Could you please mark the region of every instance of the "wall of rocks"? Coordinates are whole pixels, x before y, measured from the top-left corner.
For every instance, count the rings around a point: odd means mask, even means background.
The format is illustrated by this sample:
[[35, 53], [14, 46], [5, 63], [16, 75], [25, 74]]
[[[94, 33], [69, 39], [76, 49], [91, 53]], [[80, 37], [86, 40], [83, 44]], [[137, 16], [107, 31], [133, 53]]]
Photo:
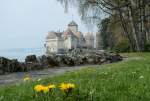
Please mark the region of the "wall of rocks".
[[76, 50], [71, 50], [66, 53], [68, 54], [50, 54], [47, 56], [43, 55], [43, 56], [38, 57], [35, 55], [30, 55], [25, 58], [25, 62], [20, 62], [16, 59], [11, 60], [3, 57], [0, 57], [0, 74], [3, 74], [15, 72], [24, 72], [33, 70], [37, 70], [47, 68], [57, 67], [70, 66], [77, 66], [91, 64], [89, 65], [94, 64], [111, 63], [121, 61], [122, 59], [122, 57], [118, 54], [110, 53], [102, 51], [95, 50], [79, 49], [74, 49]]

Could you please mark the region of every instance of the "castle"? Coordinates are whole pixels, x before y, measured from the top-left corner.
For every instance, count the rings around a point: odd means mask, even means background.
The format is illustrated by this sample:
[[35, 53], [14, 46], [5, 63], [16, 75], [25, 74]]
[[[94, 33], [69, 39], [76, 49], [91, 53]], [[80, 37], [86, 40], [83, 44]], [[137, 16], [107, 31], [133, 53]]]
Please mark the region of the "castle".
[[53, 53], [62, 53], [67, 50], [79, 48], [94, 48], [94, 36], [90, 33], [86, 33], [84, 37], [84, 34], [82, 32], [78, 31], [78, 26], [76, 22], [72, 21], [68, 24], [68, 26], [67, 30], [66, 30], [62, 32], [53, 32], [55, 31], [48, 32], [47, 36], [46, 37], [46, 42], [45, 46], [46, 50], [46, 54]]

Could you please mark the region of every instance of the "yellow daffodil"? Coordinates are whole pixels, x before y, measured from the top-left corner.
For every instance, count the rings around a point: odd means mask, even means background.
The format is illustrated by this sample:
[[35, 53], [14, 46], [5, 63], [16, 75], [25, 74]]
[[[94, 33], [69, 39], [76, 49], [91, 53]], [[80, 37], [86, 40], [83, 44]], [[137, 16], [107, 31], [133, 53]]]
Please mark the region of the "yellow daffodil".
[[68, 92], [75, 88], [75, 85], [70, 83], [63, 83], [59, 86], [62, 91]]

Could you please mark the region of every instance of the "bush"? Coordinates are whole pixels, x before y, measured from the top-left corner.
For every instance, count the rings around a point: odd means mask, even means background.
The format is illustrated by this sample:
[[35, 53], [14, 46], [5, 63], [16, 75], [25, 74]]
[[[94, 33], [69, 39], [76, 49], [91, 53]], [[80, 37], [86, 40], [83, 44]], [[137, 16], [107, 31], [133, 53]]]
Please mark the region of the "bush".
[[125, 39], [122, 40], [115, 44], [117, 45], [114, 46], [114, 50], [117, 52], [129, 52], [130, 51], [129, 42]]
[[145, 50], [146, 52], [150, 52], [150, 43], [146, 43], [145, 46]]

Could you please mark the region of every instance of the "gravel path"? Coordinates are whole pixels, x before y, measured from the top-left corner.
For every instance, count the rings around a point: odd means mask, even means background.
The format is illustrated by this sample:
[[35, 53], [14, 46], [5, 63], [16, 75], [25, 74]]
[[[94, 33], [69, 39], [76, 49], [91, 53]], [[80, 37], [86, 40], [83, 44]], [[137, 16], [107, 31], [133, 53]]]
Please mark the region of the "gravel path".
[[72, 71], [77, 70], [84, 68], [95, 66], [99, 66], [97, 65], [86, 65], [84, 66], [67, 67], [58, 67], [52, 68], [41, 70], [36, 71], [24, 72], [20, 72], [4, 75], [0, 75], [0, 85], [8, 84], [13, 83], [15, 83], [22, 82], [24, 77], [26, 76], [24, 75], [28, 75], [33, 79], [44, 78], [42, 77], [52, 76], [64, 73], [68, 71]]

